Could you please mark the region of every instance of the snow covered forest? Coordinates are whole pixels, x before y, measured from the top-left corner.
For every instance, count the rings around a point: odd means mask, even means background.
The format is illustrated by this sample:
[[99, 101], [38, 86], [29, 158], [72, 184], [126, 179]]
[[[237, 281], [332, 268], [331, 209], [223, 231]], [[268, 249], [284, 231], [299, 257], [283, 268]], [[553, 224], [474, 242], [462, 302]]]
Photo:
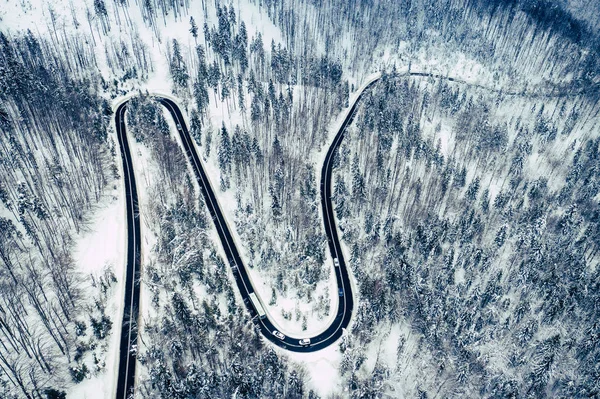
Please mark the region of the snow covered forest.
[[[595, 344], [599, 276], [598, 261], [598, 190], [593, 176], [598, 167], [597, 103], [586, 98], [536, 98], [508, 96], [445, 82], [406, 79], [393, 72], [385, 75], [364, 105], [347, 143], [340, 153], [335, 196], [340, 227], [351, 250], [351, 263], [359, 285], [361, 302], [344, 361], [349, 385], [356, 377], [360, 386], [368, 386], [372, 379], [353, 376], [365, 344], [381, 338], [378, 331], [391, 329], [394, 323], [409, 323], [410, 329], [398, 337], [396, 365], [386, 370], [384, 381], [403, 397], [416, 396], [428, 386], [436, 386], [447, 395], [469, 396], [477, 390], [483, 397], [573, 397], [595, 393], [598, 348]], [[411, 388], [404, 386], [407, 376], [420, 384]]]
[[[53, 2], [9, 0], [0, 17], [0, 398], [114, 398], [123, 296], [126, 228], [122, 174], [114, 124], [115, 103], [130, 95], [126, 121], [138, 183], [143, 234], [137, 398], [291, 398], [592, 397], [600, 395], [600, 214], [599, 55], [598, 28], [579, 2], [450, 0], [421, 1], [179, 0]], [[323, 159], [344, 114], [361, 86], [379, 73], [381, 78], [364, 96], [335, 159], [333, 204], [355, 290], [354, 322], [335, 347], [303, 355], [289, 353], [266, 342], [248, 318], [217, 235], [175, 131], [177, 127], [151, 94], [171, 95], [179, 103], [260, 297], [278, 326], [291, 333], [319, 332], [331, 322], [339, 299], [320, 206], [319, 176]]]

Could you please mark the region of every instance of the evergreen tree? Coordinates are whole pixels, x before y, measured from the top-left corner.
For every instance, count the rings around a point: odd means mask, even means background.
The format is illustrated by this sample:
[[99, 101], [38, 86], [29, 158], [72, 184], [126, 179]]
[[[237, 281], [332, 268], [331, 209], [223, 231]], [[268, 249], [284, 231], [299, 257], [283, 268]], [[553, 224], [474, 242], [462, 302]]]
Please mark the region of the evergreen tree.
[[251, 121], [256, 122], [260, 120], [262, 114], [261, 109], [260, 100], [258, 96], [256, 95], [255, 94], [252, 98], [251, 104], [251, 108], [250, 112], [251, 116]]
[[190, 133], [192, 137], [199, 146], [201, 146], [201, 119], [199, 114], [198, 111], [194, 110], [191, 112], [190, 125]]
[[278, 196], [273, 192], [272, 195], [272, 204], [271, 206], [272, 214], [276, 222], [278, 221], [282, 214], [282, 211]]
[[195, 41], [196, 41], [198, 34], [198, 28], [193, 17], [191, 15], [190, 17], [190, 30], [189, 30], [193, 37]]
[[352, 195], [356, 200], [360, 202], [365, 199], [366, 195], [365, 188], [364, 179], [360, 170], [358, 156], [355, 154], [352, 165]]
[[193, 87], [193, 93], [196, 106], [201, 115], [204, 115], [209, 105], [209, 96], [207, 87], [209, 79], [209, 69], [207, 68], [205, 56], [203, 47], [199, 45], [196, 47], [196, 51], [198, 58], [198, 72]]
[[211, 33], [208, 25], [206, 21], [205, 21], [203, 25], [203, 31], [205, 42], [205, 47], [208, 46], [208, 43], [211, 43]]
[[221, 78], [220, 68], [217, 64], [216, 60], [215, 60], [208, 70], [208, 77], [207, 82], [209, 87], [210, 87], [214, 90], [215, 98], [216, 100], [216, 96], [218, 91], [219, 82]]
[[221, 86], [221, 101], [224, 101], [228, 99], [230, 95], [231, 89], [232, 80], [230, 73], [226, 74], [222, 74]]
[[237, 80], [238, 103], [239, 108], [242, 113], [245, 114], [246, 108], [245, 98], [243, 86], [243, 81], [242, 76], [243, 75], [239, 74]]
[[187, 68], [183, 59], [179, 45], [176, 39], [173, 39], [172, 44], [172, 56], [170, 62], [170, 68], [171, 76], [175, 84], [175, 86], [182, 89], [187, 87], [189, 76], [187, 72]]
[[217, 53], [221, 56], [225, 65], [230, 65], [230, 56], [232, 44], [230, 22], [227, 13], [227, 8], [225, 5], [222, 9], [218, 4], [217, 7], [218, 30], [216, 35], [212, 35], [212, 39], [213, 47]]
[[236, 36], [234, 46], [234, 52], [233, 56], [239, 63], [239, 64], [243, 74], [248, 67], [248, 58], [247, 54], [248, 40], [246, 26], [243, 20], [240, 25], [238, 33]]
[[218, 152], [218, 157], [219, 167], [223, 175], [229, 172], [232, 158], [231, 141], [227, 130], [223, 122], [223, 124], [220, 133], [220, 138]]

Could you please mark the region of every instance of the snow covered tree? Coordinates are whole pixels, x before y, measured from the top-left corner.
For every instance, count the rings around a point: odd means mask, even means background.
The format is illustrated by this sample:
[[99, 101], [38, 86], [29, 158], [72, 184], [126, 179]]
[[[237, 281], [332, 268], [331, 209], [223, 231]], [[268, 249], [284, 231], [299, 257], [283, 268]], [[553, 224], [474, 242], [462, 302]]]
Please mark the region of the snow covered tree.
[[193, 37], [195, 41], [196, 41], [198, 34], [198, 28], [193, 17], [191, 15], [190, 17], [190, 30], [189, 30]]
[[219, 167], [221, 171], [222, 175], [228, 174], [231, 168], [232, 154], [231, 141], [228, 132], [223, 122], [220, 132], [220, 137], [218, 151], [218, 157]]
[[176, 88], [181, 89], [187, 88], [187, 85], [189, 77], [187, 70], [187, 68], [182, 56], [181, 51], [179, 44], [176, 39], [173, 39], [172, 44], [172, 53], [170, 61], [170, 73]]

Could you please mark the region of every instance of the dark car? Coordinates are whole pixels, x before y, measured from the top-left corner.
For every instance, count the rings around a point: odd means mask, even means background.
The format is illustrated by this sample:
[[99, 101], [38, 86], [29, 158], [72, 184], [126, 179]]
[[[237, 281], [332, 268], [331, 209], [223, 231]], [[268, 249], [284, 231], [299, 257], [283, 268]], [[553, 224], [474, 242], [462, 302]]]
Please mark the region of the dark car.
[[340, 297], [344, 296], [344, 293], [342, 288], [340, 288], [339, 291], [339, 295]]

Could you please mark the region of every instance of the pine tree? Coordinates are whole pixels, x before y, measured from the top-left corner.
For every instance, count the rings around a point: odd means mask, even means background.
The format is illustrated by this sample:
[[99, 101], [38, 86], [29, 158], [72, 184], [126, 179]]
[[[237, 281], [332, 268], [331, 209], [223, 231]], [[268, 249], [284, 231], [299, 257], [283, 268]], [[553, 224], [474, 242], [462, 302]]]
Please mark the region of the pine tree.
[[466, 198], [469, 202], [473, 202], [476, 198], [480, 187], [480, 180], [477, 176], [469, 185], [466, 194], [465, 193]]
[[248, 58], [247, 54], [248, 40], [246, 27], [244, 22], [242, 20], [237, 36], [236, 34], [234, 49], [234, 57], [236, 58], [240, 65], [242, 72], [245, 72], [248, 66]]
[[99, 17], [104, 18], [107, 16], [107, 12], [105, 4], [103, 0], [94, 0], [94, 9], [96, 13]]
[[187, 68], [183, 59], [179, 45], [176, 39], [173, 39], [172, 46], [172, 50], [173, 52], [170, 64], [170, 68], [171, 76], [177, 88], [186, 88], [189, 77], [187, 72]]
[[261, 111], [260, 100], [256, 94], [252, 98], [250, 114], [251, 114], [251, 120], [254, 122], [260, 120], [262, 112]]
[[208, 91], [206, 85], [206, 81], [200, 78], [193, 84], [193, 93], [196, 106], [197, 109], [200, 114], [204, 114], [208, 108], [209, 104], [209, 98]]
[[272, 214], [275, 220], [278, 221], [282, 214], [282, 211], [281, 206], [279, 202], [278, 196], [274, 193], [272, 193], [272, 204], [271, 208], [272, 210]]
[[193, 94], [197, 109], [201, 115], [204, 115], [209, 105], [209, 96], [207, 86], [208, 85], [209, 73], [207, 66], [203, 47], [199, 45], [196, 47], [196, 51], [198, 58], [198, 72], [193, 87]]
[[224, 74], [222, 75], [221, 84], [221, 101], [225, 101], [229, 98], [231, 89], [230, 88], [231, 83], [230, 74]]
[[227, 130], [223, 122], [221, 130], [220, 140], [219, 144], [218, 155], [219, 168], [220, 168], [222, 174], [228, 173], [230, 169], [232, 155], [230, 138]]
[[208, 78], [207, 82], [210, 87], [214, 90], [215, 98], [216, 101], [216, 96], [218, 92], [219, 80], [220, 82], [221, 76], [220, 69], [215, 59], [212, 64], [209, 68], [208, 73]]
[[190, 32], [196, 41], [198, 34], [198, 28], [193, 17], [191, 15], [190, 18]]
[[242, 114], [245, 114], [246, 106], [245, 102], [245, 98], [243, 86], [243, 81], [242, 76], [243, 75], [239, 74], [237, 80], [238, 103], [238, 105]]
[[211, 34], [210, 30], [206, 21], [205, 21], [203, 26], [203, 30], [205, 43], [205, 47], [209, 46], [208, 45], [208, 43], [211, 43]]
[[213, 130], [209, 129], [206, 131], [205, 140], [205, 145], [206, 157], [210, 157], [212, 138], [212, 131]]
[[192, 137], [199, 146], [201, 146], [201, 119], [199, 115], [198, 111], [194, 110], [191, 112], [190, 125], [190, 133]]
[[218, 4], [217, 6], [218, 28], [218, 33], [212, 36], [213, 47], [222, 58], [225, 65], [229, 65], [230, 63], [231, 43], [232, 45], [230, 23], [227, 14], [227, 8], [225, 5], [222, 9]]
[[360, 170], [358, 156], [355, 154], [353, 161], [352, 168], [352, 173], [353, 177], [352, 184], [352, 194], [355, 199], [360, 202], [365, 199], [366, 195], [365, 188], [364, 179]]

